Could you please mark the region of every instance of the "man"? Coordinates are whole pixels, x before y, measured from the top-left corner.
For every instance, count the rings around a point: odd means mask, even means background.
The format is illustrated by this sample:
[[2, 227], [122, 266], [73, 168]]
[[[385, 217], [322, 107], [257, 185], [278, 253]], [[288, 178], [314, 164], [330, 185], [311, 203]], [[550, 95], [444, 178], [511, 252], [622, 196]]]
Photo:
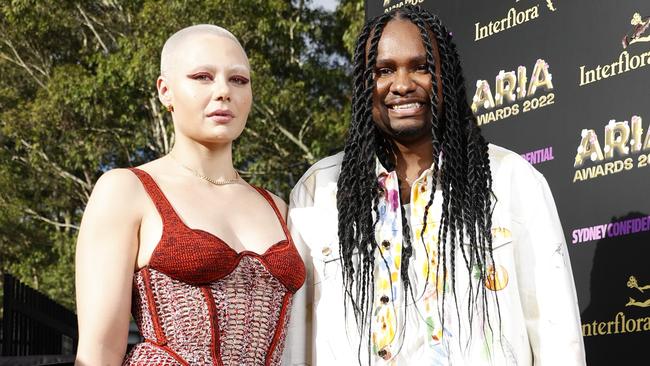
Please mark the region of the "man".
[[302, 254], [311, 276], [302, 294], [297, 295], [285, 364], [338, 365], [368, 364], [373, 365], [584, 365], [585, 361], [575, 290], [565, 241], [551, 193], [543, 176], [515, 153], [484, 142], [467, 102], [461, 67], [450, 35], [437, 17], [417, 7], [406, 6], [368, 21], [359, 38], [354, 59], [354, 85], [352, 120], [344, 152], [321, 160], [307, 171], [291, 194], [290, 215], [293, 237]]

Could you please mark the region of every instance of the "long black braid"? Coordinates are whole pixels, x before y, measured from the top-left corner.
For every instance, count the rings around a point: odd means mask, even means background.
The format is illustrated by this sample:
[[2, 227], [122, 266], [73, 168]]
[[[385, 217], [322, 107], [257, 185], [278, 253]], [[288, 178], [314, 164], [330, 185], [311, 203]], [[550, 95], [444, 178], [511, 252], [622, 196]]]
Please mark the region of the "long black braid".
[[[469, 106], [459, 57], [449, 32], [436, 16], [417, 6], [405, 6], [379, 16], [367, 22], [358, 38], [354, 56], [352, 110], [352, 119], [345, 146], [337, 193], [338, 225], [345, 303], [351, 303], [359, 333], [368, 335], [368, 345], [370, 350], [371, 321], [369, 321], [374, 294], [375, 251], [379, 248], [375, 238], [375, 227], [379, 216], [378, 203], [382, 192], [376, 176], [376, 157], [388, 171], [395, 169], [396, 161], [393, 145], [376, 126], [372, 118], [372, 97], [375, 86], [374, 71], [377, 54], [377, 46], [385, 25], [393, 19], [407, 19], [418, 27], [426, 50], [426, 62], [433, 86], [430, 95], [432, 145], [433, 149], [432, 187], [423, 218], [424, 225], [419, 240], [423, 245], [428, 215], [437, 187], [443, 192], [442, 213], [438, 234], [439, 241], [436, 274], [442, 275], [442, 310], [441, 319], [444, 323], [445, 279], [450, 274], [452, 294], [456, 300], [455, 256], [459, 249], [470, 277], [468, 310], [471, 330], [472, 314], [479, 307], [488, 325], [487, 308], [488, 296], [483, 282], [489, 277], [488, 267], [494, 264], [492, 249], [491, 220], [493, 203], [492, 186], [487, 143], [483, 137]], [[407, 294], [413, 295], [408, 273], [413, 243], [402, 207], [403, 238], [402, 263], [400, 277], [404, 288], [405, 304]], [[438, 99], [437, 71], [442, 83], [442, 101]], [[434, 47], [438, 47], [440, 71], [436, 70]]]

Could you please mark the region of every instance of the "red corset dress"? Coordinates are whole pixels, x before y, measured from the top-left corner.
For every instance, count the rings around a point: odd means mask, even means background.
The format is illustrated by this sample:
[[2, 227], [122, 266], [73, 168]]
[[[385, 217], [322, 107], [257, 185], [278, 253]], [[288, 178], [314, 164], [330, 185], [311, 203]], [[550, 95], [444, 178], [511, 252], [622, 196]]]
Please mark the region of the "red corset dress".
[[217, 237], [207, 232], [189, 228], [183, 223], [151, 176], [139, 169], [131, 169], [141, 181], [162, 217], [163, 227], [162, 236], [152, 255], [149, 265], [134, 274], [132, 312], [145, 342], [136, 345], [126, 357], [123, 365], [280, 365], [286, 330], [288, 324], [292, 297], [304, 282], [306, 269], [292, 241], [284, 220], [269, 194], [265, 190], [255, 187], [273, 208], [286, 235], [286, 239], [274, 244], [263, 254], [246, 251], [238, 253]]

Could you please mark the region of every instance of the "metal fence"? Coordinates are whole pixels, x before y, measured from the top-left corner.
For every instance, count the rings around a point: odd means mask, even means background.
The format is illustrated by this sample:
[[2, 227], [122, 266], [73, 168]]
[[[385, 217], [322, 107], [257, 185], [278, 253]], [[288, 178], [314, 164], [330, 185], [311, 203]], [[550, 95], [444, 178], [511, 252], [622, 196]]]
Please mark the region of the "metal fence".
[[4, 274], [3, 279], [3, 289], [4, 293], [1, 344], [1, 356], [57, 355], [75, 355], [78, 336], [77, 331], [77, 322], [75, 313], [48, 298], [44, 295], [22, 283], [9, 274]]

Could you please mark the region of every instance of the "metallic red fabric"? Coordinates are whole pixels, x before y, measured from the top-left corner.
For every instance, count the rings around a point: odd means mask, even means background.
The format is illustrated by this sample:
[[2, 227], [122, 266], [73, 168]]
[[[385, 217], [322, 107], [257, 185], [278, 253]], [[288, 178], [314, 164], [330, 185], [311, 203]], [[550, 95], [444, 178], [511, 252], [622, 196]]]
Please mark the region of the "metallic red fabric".
[[218, 237], [204, 231], [189, 228], [183, 223], [153, 179], [143, 170], [131, 169], [141, 181], [162, 217], [163, 233], [148, 265], [135, 273], [132, 306], [133, 314], [142, 335], [146, 341], [135, 346], [127, 356], [123, 365], [279, 365], [290, 311], [292, 295], [301, 287], [305, 279], [304, 265], [292, 241], [283, 219], [269, 194], [262, 189], [255, 187], [274, 209], [287, 238], [275, 244], [262, 254], [246, 251], [238, 254]]

